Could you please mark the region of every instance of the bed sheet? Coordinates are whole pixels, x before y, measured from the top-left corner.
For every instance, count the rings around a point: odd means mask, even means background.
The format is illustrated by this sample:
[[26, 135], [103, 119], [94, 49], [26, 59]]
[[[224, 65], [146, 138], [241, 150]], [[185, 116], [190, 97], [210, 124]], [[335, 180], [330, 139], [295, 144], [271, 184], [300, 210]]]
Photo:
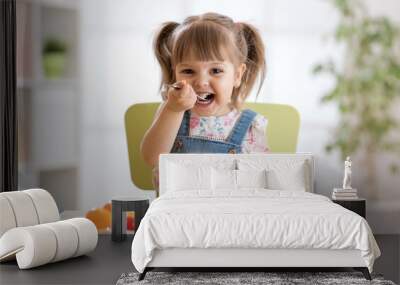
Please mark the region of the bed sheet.
[[154, 200], [142, 221], [135, 235], [132, 245], [132, 261], [136, 269], [141, 273], [152, 258], [155, 249], [176, 248], [269, 248], [280, 249], [284, 248], [297, 249], [359, 249], [367, 267], [372, 272], [374, 260], [379, 257], [380, 252], [367, 221], [360, 216], [334, 203], [325, 196], [306, 192], [258, 189], [257, 188], [238, 191], [223, 190], [218, 193], [207, 193], [203, 191], [194, 190], [168, 193]]

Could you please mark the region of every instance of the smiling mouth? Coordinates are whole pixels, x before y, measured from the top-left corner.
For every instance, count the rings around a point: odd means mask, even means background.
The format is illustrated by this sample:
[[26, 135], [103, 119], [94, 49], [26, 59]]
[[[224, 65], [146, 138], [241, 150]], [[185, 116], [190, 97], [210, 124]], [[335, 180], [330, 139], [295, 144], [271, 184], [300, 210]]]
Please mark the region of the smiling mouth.
[[203, 93], [201, 94], [197, 94], [199, 95], [196, 102], [196, 105], [206, 106], [210, 104], [211, 104], [214, 99], [214, 94], [212, 93]]

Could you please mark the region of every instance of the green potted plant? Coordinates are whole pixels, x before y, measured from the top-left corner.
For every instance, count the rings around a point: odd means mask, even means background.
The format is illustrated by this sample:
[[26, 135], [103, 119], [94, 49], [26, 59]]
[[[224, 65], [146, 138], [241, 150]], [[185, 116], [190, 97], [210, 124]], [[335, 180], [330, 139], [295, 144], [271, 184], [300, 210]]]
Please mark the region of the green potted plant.
[[63, 76], [65, 70], [66, 56], [67, 48], [65, 42], [55, 38], [48, 38], [45, 42], [43, 48], [43, 63], [44, 73], [46, 78], [59, 78]]
[[[339, 65], [332, 60], [316, 65], [313, 70], [315, 74], [325, 74], [334, 79], [334, 85], [322, 98], [322, 103], [336, 103], [340, 117], [334, 136], [326, 147], [326, 151], [338, 150], [343, 160], [348, 155], [357, 155], [366, 161], [360, 166], [365, 167], [367, 180], [365, 185], [371, 197], [375, 197], [376, 189], [376, 156], [379, 152], [400, 155], [399, 123], [395, 116], [397, 115], [400, 101], [400, 62], [399, 29], [386, 17], [372, 17], [368, 15], [362, 1], [354, 0], [331, 0], [340, 15], [340, 19], [335, 32], [335, 41], [344, 48], [343, 64]], [[393, 173], [398, 172], [398, 165], [392, 163], [390, 168]]]

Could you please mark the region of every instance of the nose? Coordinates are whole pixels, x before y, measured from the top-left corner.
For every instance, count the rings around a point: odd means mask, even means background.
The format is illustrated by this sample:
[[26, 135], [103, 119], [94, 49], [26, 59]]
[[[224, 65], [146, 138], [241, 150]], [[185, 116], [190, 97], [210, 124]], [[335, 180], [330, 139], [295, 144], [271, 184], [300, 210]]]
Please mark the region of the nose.
[[207, 74], [201, 73], [202, 74], [198, 74], [194, 80], [193, 85], [195, 88], [199, 88], [199, 89], [208, 87], [209, 85], [209, 76]]

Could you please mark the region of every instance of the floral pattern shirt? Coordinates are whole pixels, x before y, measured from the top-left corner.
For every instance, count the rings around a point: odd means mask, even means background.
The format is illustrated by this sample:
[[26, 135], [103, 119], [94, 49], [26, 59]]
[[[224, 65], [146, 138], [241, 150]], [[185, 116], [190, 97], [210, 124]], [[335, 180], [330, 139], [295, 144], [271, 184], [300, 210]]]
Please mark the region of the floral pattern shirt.
[[[229, 113], [221, 116], [214, 116], [202, 117], [192, 112], [191, 114], [189, 136], [198, 137], [217, 140], [224, 140], [228, 137], [236, 122], [242, 113], [236, 109], [232, 109]], [[242, 149], [243, 153], [250, 153], [269, 152], [266, 136], [267, 119], [261, 115], [257, 114], [249, 128], [245, 137], [242, 143]]]
[[[224, 140], [228, 137], [236, 122], [242, 113], [237, 109], [233, 109], [228, 113], [221, 116], [211, 116], [203, 117], [191, 112], [189, 135], [193, 137], [198, 137], [217, 140]], [[270, 150], [268, 146], [266, 135], [267, 119], [258, 113], [253, 120], [242, 143], [242, 153], [258, 153], [267, 152]], [[158, 192], [159, 186], [158, 167], [153, 167], [153, 185]]]

